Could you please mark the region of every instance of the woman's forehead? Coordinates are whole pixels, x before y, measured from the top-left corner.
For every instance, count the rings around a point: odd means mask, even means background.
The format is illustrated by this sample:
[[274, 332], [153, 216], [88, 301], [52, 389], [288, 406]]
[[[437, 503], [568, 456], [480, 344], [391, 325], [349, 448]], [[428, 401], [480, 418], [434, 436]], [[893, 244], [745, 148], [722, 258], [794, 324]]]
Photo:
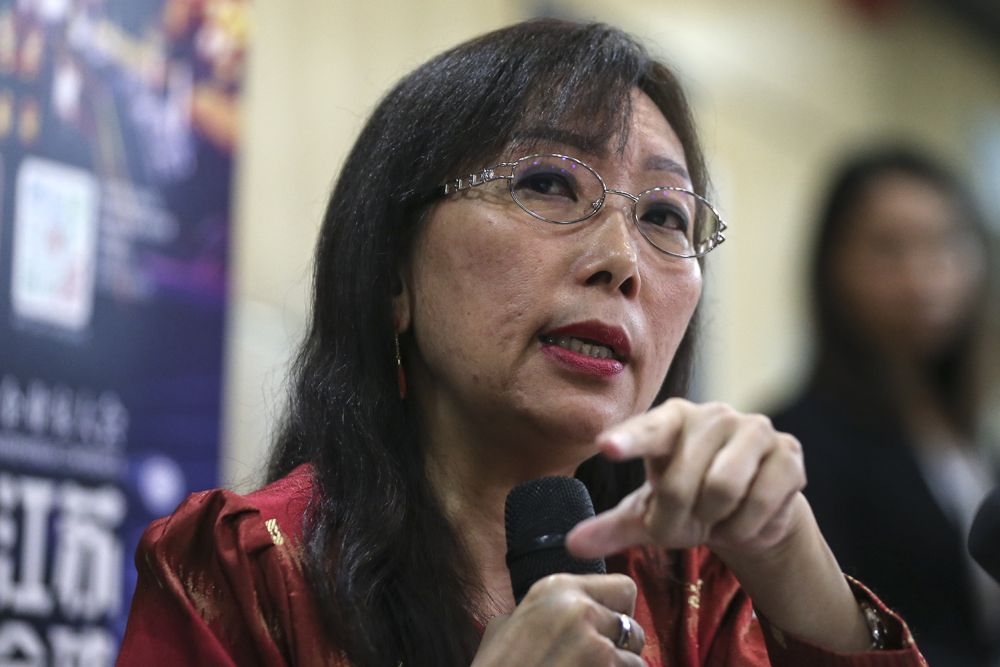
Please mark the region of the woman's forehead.
[[608, 163], [618, 162], [627, 159], [637, 163], [641, 169], [668, 171], [690, 181], [686, 167], [685, 150], [673, 128], [662, 112], [646, 94], [634, 89], [628, 108], [612, 116], [610, 110], [604, 118], [573, 118], [526, 121], [514, 130], [503, 157], [511, 159], [533, 152], [550, 152], [558, 149], [582, 159]]
[[661, 172], [673, 181], [679, 179], [686, 183], [691, 183], [691, 177], [687, 169], [682, 148], [674, 135], [657, 140], [645, 132], [632, 132], [633, 138], [622, 147], [614, 141], [560, 128], [535, 127], [518, 133], [508, 145], [501, 157], [502, 161], [512, 161], [524, 156], [536, 153], [555, 153], [569, 155], [596, 166], [619, 166], [627, 161], [634, 168], [644, 172]]

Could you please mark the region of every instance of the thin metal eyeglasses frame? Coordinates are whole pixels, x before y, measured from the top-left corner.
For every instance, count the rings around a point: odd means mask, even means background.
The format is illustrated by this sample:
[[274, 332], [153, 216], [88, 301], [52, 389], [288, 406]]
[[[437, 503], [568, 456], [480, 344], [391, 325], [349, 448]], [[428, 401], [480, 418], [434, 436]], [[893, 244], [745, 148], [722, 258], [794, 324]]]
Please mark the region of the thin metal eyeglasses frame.
[[[512, 162], [503, 162], [462, 178], [457, 178], [441, 186], [438, 193], [443, 196], [462, 191], [487, 183], [499, 180], [506, 180], [512, 200], [524, 211], [536, 219], [555, 224], [575, 224], [590, 219], [602, 209], [609, 193], [620, 195], [632, 201], [632, 218], [641, 234], [655, 249], [664, 254], [685, 259], [693, 259], [703, 257], [726, 240], [724, 233], [727, 226], [720, 213], [710, 202], [700, 195], [688, 189], [674, 186], [663, 186], [651, 188], [636, 195], [623, 191], [608, 188], [602, 176], [591, 166], [576, 158], [556, 153], [530, 154]], [[562, 221], [546, 218], [529, 209], [518, 200], [513, 191], [515, 167], [525, 160], [536, 157], [555, 157], [569, 160], [581, 165], [596, 176], [603, 189], [602, 197], [592, 204], [593, 210], [582, 217], [572, 221]], [[718, 221], [718, 227], [705, 242], [707, 248], [695, 254], [683, 255], [662, 249], [643, 234], [639, 224], [636, 206], [640, 198], [648, 192], [673, 191], [690, 195], [703, 204], [713, 213]], [[497, 170], [508, 168], [512, 171], [509, 175], [497, 173]]]

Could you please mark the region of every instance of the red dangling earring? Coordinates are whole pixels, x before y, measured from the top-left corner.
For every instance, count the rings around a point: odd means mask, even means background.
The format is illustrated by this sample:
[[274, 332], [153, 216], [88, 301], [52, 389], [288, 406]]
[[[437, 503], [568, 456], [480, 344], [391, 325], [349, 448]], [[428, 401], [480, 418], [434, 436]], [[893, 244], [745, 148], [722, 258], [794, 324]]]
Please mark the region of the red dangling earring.
[[400, 350], [399, 338], [398, 333], [394, 332], [394, 337], [395, 355], [397, 371], [397, 377], [399, 396], [401, 400], [405, 399], [407, 392], [407, 386], [405, 372], [402, 362]]

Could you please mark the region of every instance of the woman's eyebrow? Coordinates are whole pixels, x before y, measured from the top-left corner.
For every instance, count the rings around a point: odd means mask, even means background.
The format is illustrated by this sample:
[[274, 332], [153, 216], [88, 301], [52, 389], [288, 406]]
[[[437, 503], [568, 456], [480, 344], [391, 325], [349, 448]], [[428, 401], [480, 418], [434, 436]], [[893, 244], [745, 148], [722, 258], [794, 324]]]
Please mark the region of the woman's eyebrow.
[[588, 136], [569, 130], [547, 126], [534, 126], [517, 131], [514, 136], [515, 143], [527, 143], [533, 141], [542, 141], [563, 144], [593, 155], [601, 155], [605, 149], [603, 140], [597, 137]]
[[[585, 135], [569, 130], [548, 126], [534, 126], [518, 131], [514, 136], [514, 142], [518, 144], [536, 141], [552, 142], [566, 145], [585, 153], [599, 157], [603, 157], [607, 151], [606, 142], [598, 137]], [[679, 176], [690, 183], [692, 179], [686, 168], [680, 163], [673, 159], [663, 155], [652, 155], [646, 159], [644, 168], [653, 171], [665, 171]]]
[[664, 171], [678, 175], [685, 179], [686, 181], [691, 182], [690, 175], [684, 166], [675, 160], [665, 156], [659, 155], [655, 155], [648, 157], [645, 163], [645, 169], [649, 170]]

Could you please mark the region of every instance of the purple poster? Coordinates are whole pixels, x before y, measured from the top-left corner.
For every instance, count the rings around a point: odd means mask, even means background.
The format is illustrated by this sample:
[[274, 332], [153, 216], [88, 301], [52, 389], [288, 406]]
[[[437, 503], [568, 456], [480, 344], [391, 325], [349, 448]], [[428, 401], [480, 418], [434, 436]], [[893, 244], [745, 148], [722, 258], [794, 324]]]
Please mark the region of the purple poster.
[[0, 0], [0, 665], [112, 665], [121, 638], [135, 576], [131, 558], [142, 530], [152, 518], [169, 513], [187, 493], [217, 484], [231, 186], [240, 90], [247, 40], [247, 3], [243, 0]]

